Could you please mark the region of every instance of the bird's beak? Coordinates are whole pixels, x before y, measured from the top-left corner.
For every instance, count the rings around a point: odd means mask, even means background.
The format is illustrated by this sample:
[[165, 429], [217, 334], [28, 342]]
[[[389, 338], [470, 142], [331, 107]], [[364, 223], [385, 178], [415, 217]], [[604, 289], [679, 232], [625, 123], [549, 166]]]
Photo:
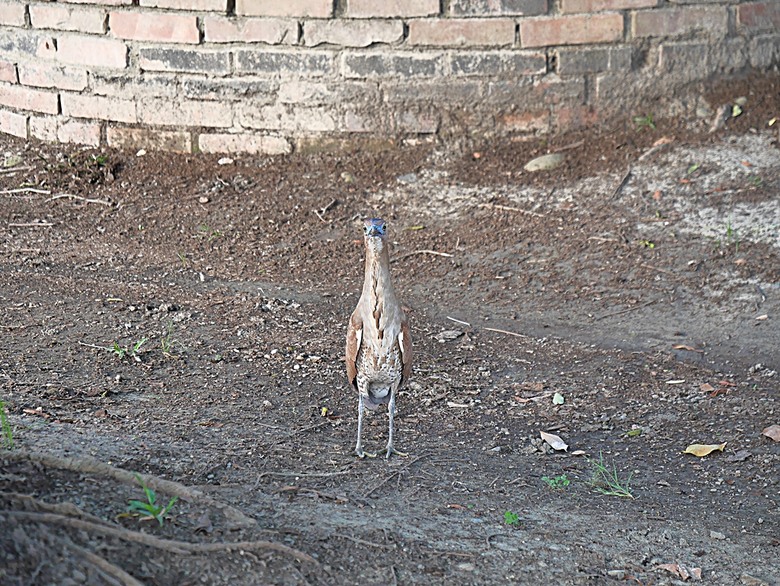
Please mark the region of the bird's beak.
[[374, 226], [371, 226], [367, 234], [369, 236], [379, 236], [380, 234], [378, 227]]

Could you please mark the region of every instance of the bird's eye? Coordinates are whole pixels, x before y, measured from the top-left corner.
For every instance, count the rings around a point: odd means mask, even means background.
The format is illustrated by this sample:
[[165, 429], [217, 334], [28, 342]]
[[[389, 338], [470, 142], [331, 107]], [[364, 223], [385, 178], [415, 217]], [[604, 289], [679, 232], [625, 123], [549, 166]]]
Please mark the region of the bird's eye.
[[385, 232], [386, 228], [386, 224], [383, 223], [381, 227], [381, 231], [384, 232]]

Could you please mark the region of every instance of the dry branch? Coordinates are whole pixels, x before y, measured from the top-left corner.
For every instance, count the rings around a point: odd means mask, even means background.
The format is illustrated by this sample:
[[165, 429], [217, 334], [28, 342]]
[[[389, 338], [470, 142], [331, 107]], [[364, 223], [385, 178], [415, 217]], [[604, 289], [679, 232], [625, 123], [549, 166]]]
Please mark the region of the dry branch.
[[454, 256], [449, 253], [440, 252], [426, 249], [422, 249], [405, 254], [395, 258], [391, 259], [391, 263], [405, 259], [412, 256], [422, 254], [426, 254], [445, 257], [450, 258]]

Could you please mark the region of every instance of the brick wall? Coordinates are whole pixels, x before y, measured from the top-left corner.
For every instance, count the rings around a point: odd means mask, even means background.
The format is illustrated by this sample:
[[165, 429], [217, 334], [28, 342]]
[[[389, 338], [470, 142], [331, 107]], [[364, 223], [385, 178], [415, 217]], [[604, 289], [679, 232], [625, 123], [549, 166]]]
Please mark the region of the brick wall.
[[514, 133], [542, 133], [596, 121], [643, 99], [672, 94], [687, 83], [716, 75], [777, 68], [780, 63], [780, 0], [697, 0], [0, 0], [0, 131], [25, 138], [127, 148], [157, 148], [177, 151], [283, 153], [321, 142], [385, 139], [411, 135], [484, 136]]

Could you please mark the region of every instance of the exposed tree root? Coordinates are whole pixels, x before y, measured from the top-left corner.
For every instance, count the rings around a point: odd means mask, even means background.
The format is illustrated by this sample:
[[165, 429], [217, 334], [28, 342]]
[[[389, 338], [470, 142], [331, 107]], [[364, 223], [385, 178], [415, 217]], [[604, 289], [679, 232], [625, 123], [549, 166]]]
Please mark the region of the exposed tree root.
[[72, 542], [70, 539], [60, 536], [64, 541], [68, 548], [81, 557], [96, 568], [101, 572], [124, 586], [143, 586], [143, 583], [138, 580], [121, 568], [113, 564], [102, 557]]

